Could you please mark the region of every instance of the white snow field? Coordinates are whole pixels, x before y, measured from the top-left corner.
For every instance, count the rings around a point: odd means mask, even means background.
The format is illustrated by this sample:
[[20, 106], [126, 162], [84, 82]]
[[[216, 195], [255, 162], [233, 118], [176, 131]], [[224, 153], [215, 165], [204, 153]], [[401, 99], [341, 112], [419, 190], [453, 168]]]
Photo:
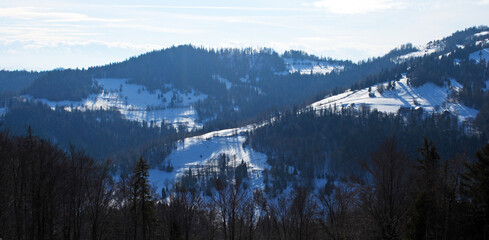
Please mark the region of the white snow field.
[[405, 60], [410, 58], [421, 57], [422, 57], [426, 55], [430, 55], [441, 50], [442, 50], [443, 47], [442, 44], [428, 43], [429, 44], [417, 46], [418, 51], [412, 52], [408, 54], [400, 56], [396, 59], [402, 60]]
[[283, 58], [286, 65], [288, 73], [295, 73], [297, 72], [301, 74], [327, 74], [331, 72], [337, 70], [343, 70], [344, 66], [337, 65], [335, 64], [331, 64], [325, 61], [315, 61], [303, 59]]
[[489, 31], [484, 31], [479, 33], [473, 34], [478, 37], [481, 36], [489, 35]]
[[486, 65], [489, 59], [489, 48], [486, 48], [479, 51], [473, 52], [475, 53], [470, 54], [469, 59], [473, 60], [477, 63], [484, 59], [486, 61]]
[[[80, 110], [115, 109], [121, 113], [126, 119], [134, 121], [152, 123], [160, 126], [163, 121], [171, 123], [175, 126], [184, 125], [190, 130], [194, 128], [201, 128], [202, 124], [198, 122], [198, 113], [192, 108], [192, 104], [207, 97], [206, 95], [192, 91], [186, 94], [173, 89], [170, 84], [165, 86], [171, 90], [165, 93], [158, 90], [151, 92], [141, 85], [127, 83], [127, 79], [122, 79], [107, 78], [103, 79], [94, 79], [103, 89], [100, 93], [90, 95], [88, 98], [81, 101], [49, 101], [45, 99], [34, 99], [49, 105], [51, 108], [62, 107], [67, 111], [71, 111], [72, 107]], [[33, 99], [29, 95], [23, 97]]]
[[[449, 95], [453, 91], [459, 91], [463, 87], [452, 78], [450, 87], [446, 86], [441, 87], [432, 83], [428, 83], [416, 88], [407, 84], [407, 78], [404, 74], [400, 81], [396, 82], [395, 89], [389, 91], [385, 90], [382, 95], [378, 91], [378, 85], [371, 87], [371, 95], [368, 91], [368, 88], [354, 91], [348, 91], [334, 96], [328, 97], [312, 104], [311, 107], [318, 110], [336, 106], [337, 108], [346, 107], [359, 107], [364, 104], [380, 111], [394, 113], [398, 111], [401, 107], [415, 108], [419, 107], [428, 112], [438, 111], [436, 112], [448, 111], [454, 114], [458, 115], [460, 122], [470, 118], [475, 118], [479, 111], [466, 106], [462, 103], [451, 100]], [[387, 83], [382, 84], [386, 87]]]
[[231, 159], [230, 166], [238, 166], [243, 160], [248, 166], [248, 171], [252, 188], [261, 187], [263, 183], [262, 171], [268, 167], [266, 155], [255, 151], [248, 147], [243, 147], [243, 144], [246, 139], [244, 133], [253, 129], [257, 125], [249, 125], [244, 127], [224, 130], [207, 133], [203, 135], [184, 139], [177, 143], [177, 148], [163, 161], [166, 163], [170, 162], [174, 168], [172, 172], [156, 169], [151, 169], [149, 179], [152, 184], [157, 187], [157, 193], [161, 193], [162, 187], [171, 187], [181, 175], [191, 167], [193, 172], [199, 168], [212, 166], [216, 164], [213, 160], [222, 153], [228, 155]]

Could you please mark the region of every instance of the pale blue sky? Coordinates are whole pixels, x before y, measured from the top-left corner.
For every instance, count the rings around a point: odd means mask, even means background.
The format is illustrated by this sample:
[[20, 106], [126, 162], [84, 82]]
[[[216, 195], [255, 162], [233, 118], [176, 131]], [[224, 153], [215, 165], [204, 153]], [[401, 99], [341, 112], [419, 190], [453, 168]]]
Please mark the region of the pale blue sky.
[[182, 0], [162, 1], [142, 0], [110, 1], [90, 0], [86, 1], [36, 0], [8, 0], [0, 2], [0, 69], [11, 69], [44, 70], [60, 67], [69, 68], [94, 66], [122, 60], [151, 50], [183, 44], [190, 44], [215, 48], [226, 47], [271, 47], [280, 52], [290, 49], [302, 50], [321, 56], [358, 61], [369, 57], [382, 55], [391, 49], [408, 42], [418, 45], [444, 37], [458, 30], [477, 25], [489, 25], [489, 0], [351, 0], [309, 0], [305, 1], [289, 0], [250, 0], [246, 1], [222, 0], [192, 1]]

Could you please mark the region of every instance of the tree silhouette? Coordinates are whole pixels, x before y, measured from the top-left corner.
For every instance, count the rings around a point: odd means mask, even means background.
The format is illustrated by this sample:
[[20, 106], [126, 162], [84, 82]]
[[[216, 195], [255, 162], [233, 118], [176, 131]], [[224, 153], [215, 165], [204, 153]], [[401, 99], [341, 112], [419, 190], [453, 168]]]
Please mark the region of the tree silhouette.
[[[131, 181], [132, 191], [132, 207], [134, 230], [134, 239], [141, 239], [146, 240], [150, 236], [151, 224], [153, 216], [152, 208], [153, 206], [153, 199], [152, 199], [150, 186], [148, 178], [149, 178], [149, 166], [145, 160], [141, 156], [137, 162], [135, 167], [133, 173]], [[140, 231], [142, 235], [142, 238], [138, 238], [138, 234]]]

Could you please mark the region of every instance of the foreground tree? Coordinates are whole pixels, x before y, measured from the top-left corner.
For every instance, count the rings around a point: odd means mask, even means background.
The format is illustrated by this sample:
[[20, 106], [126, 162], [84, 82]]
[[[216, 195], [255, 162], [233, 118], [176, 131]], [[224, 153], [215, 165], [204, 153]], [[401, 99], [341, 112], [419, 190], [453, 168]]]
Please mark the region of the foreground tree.
[[134, 230], [134, 239], [141, 239], [145, 240], [151, 238], [152, 229], [153, 215], [153, 200], [151, 194], [151, 190], [148, 178], [149, 178], [149, 166], [145, 160], [141, 157], [136, 163], [131, 180], [132, 193], [131, 202], [131, 209], [133, 218]]
[[106, 161], [101, 164], [99, 164], [90, 172], [85, 184], [88, 195], [87, 200], [89, 221], [91, 226], [91, 240], [97, 240], [104, 239], [113, 210], [111, 204], [114, 199], [112, 195], [114, 191], [114, 182], [110, 173], [110, 161]]
[[464, 176], [464, 185], [467, 191], [467, 194], [470, 200], [471, 217], [472, 221], [471, 221], [474, 232], [475, 233], [474, 238], [481, 239], [489, 239], [489, 144], [477, 151], [476, 155], [477, 161], [471, 164], [467, 164], [468, 171]]
[[247, 191], [240, 185], [232, 184], [226, 185], [228, 186], [223, 185], [218, 187], [217, 192], [213, 195], [212, 200], [213, 204], [215, 205], [218, 212], [222, 231], [224, 239], [228, 239], [233, 240], [242, 238], [242, 234], [244, 234], [242, 230], [243, 226], [242, 221], [245, 216], [242, 214], [247, 211], [252, 211], [248, 204], [252, 199]]
[[358, 238], [358, 231], [354, 231], [351, 229], [359, 229], [355, 225], [354, 221], [358, 205], [359, 205], [359, 187], [347, 180], [343, 180], [333, 184], [329, 184], [331, 189], [326, 188], [317, 194], [318, 201], [318, 221], [322, 229], [328, 237], [328, 239], [340, 240], [341, 239], [354, 239]]
[[204, 206], [204, 202], [200, 195], [200, 192], [193, 190], [189, 190], [181, 188], [170, 195], [168, 199], [162, 199], [162, 201], [155, 206], [157, 206], [159, 227], [158, 232], [159, 237], [166, 239], [184, 239], [186, 240], [193, 239], [197, 236], [202, 233], [203, 229], [198, 229], [197, 232], [195, 226], [203, 210]]
[[417, 160], [418, 164], [415, 166], [417, 177], [416, 175], [417, 183], [416, 198], [410, 212], [410, 221], [409, 234], [411, 239], [436, 239], [442, 237], [439, 233], [440, 224], [438, 221], [438, 205], [439, 193], [438, 188], [440, 157], [438, 154], [433, 142], [428, 141], [425, 137], [423, 147], [418, 150], [421, 156], [421, 158]]
[[410, 175], [410, 164], [405, 154], [397, 149], [397, 144], [396, 139], [392, 138], [383, 142], [377, 151], [372, 154], [370, 164], [364, 164], [365, 169], [368, 173], [366, 183], [361, 189], [361, 198], [363, 202], [363, 208], [367, 216], [371, 221], [373, 234], [372, 237], [376, 239], [399, 239], [402, 233], [401, 230], [406, 220], [406, 213], [409, 207]]

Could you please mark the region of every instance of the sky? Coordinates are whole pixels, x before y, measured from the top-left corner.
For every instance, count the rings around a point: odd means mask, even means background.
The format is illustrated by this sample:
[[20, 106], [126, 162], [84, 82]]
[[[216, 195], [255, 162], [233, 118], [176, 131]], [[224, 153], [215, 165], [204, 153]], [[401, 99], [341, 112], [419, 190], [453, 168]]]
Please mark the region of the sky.
[[357, 61], [385, 54], [392, 49], [406, 43], [419, 45], [448, 36], [458, 30], [481, 25], [489, 25], [489, 0], [305, 0], [249, 0], [245, 1], [225, 0], [121, 0], [87, 0], [83, 1], [65, 0], [1, 0], [0, 5], [0, 69], [13, 70], [48, 70], [56, 68], [84, 68], [116, 62], [150, 51], [185, 44], [215, 48], [225, 48], [266, 47], [275, 49], [279, 53], [289, 49], [302, 50], [318, 56]]

